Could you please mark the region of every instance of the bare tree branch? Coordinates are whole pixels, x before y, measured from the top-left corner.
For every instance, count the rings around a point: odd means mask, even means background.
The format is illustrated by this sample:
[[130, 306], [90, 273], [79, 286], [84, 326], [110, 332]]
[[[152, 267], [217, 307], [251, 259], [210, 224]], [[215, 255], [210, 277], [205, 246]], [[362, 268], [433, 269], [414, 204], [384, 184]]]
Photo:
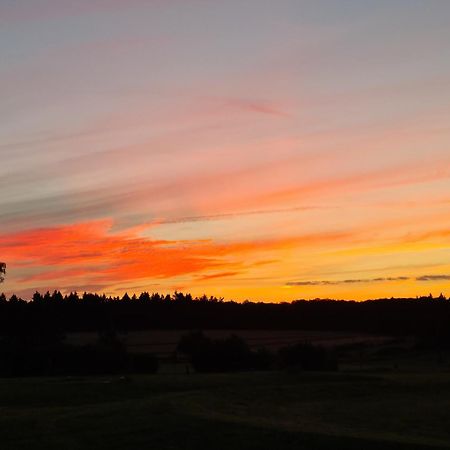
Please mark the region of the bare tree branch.
[[0, 262], [0, 283], [4, 281], [4, 276], [6, 273], [6, 263]]

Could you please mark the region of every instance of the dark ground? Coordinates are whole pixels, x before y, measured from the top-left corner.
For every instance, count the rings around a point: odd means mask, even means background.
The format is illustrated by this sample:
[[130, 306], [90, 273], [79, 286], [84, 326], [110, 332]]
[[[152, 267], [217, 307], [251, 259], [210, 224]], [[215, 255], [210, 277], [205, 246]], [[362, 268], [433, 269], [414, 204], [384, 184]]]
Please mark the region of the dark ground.
[[378, 373], [351, 372], [294, 374], [278, 372], [204, 375], [196, 374], [132, 376], [127, 379], [115, 377], [0, 379], [0, 448], [4, 450], [137, 449], [260, 449], [342, 449], [349, 450], [450, 448], [450, 373], [417, 371], [413, 372], [386, 371]]

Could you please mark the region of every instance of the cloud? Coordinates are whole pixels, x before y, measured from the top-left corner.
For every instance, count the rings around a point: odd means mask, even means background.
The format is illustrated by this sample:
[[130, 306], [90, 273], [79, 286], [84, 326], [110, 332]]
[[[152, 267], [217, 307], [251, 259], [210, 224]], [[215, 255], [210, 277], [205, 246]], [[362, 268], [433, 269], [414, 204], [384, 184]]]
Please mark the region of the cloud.
[[442, 275], [424, 275], [417, 277], [416, 278], [417, 281], [445, 281], [449, 280], [450, 282], [450, 275], [440, 274]]
[[0, 244], [2, 257], [7, 261], [10, 268], [10, 281], [14, 281], [24, 288], [28, 285], [58, 285], [61, 289], [78, 286], [79, 291], [85, 286], [99, 285], [109, 287], [133, 280], [144, 280], [167, 279], [196, 274], [204, 274], [202, 280], [236, 275], [235, 269], [252, 255], [299, 247], [316, 246], [320, 244], [348, 239], [348, 235], [344, 233], [318, 233], [267, 239], [228, 242], [207, 240], [160, 240], [140, 236], [141, 231], [150, 229], [153, 225], [143, 225], [119, 231], [113, 231], [114, 221], [108, 219], [19, 232], [3, 235]]
[[410, 279], [410, 277], [400, 276], [398, 277], [383, 277], [364, 279], [355, 279], [335, 280], [331, 280], [309, 281], [311, 280], [303, 281], [295, 281], [286, 283], [287, 286], [315, 286], [336, 285], [345, 284], [368, 283], [380, 282], [401, 281], [405, 281]]
[[232, 271], [228, 272], [223, 272], [207, 275], [201, 276], [199, 279], [199, 280], [204, 281], [208, 280], [213, 279], [228, 277], [236, 275], [240, 273], [240, 272], [235, 271]]
[[224, 101], [224, 106], [229, 108], [236, 109], [240, 111], [283, 117], [287, 117], [290, 115], [283, 110], [276, 103], [265, 100], [244, 99], [240, 98], [235, 98]]
[[221, 265], [207, 244], [200, 242], [185, 242], [153, 240], [139, 237], [134, 230], [111, 234], [112, 221], [104, 220], [51, 228], [39, 229], [5, 236], [2, 240], [2, 252], [8, 260], [12, 261], [11, 267], [20, 265], [36, 269], [34, 274], [25, 274], [21, 282], [60, 280], [71, 280], [83, 277], [85, 283], [111, 283], [148, 277], [171, 277], [203, 270]]
[[447, 180], [450, 176], [450, 165], [446, 159], [426, 164], [422, 162], [395, 167], [379, 169], [363, 173], [358, 173], [332, 178], [321, 179], [304, 183], [299, 183], [294, 186], [272, 191], [268, 193], [262, 193], [259, 198], [259, 204], [277, 204], [293, 200], [317, 198], [325, 196], [335, 195], [344, 192], [352, 192], [356, 189], [360, 192], [420, 184], [425, 183], [442, 180]]
[[[234, 211], [226, 214], [238, 214], [243, 210], [244, 214], [258, 214], [260, 208], [247, 212], [254, 207], [251, 199], [260, 188], [267, 189], [267, 181], [262, 181], [276, 170], [283, 172], [286, 167], [291, 167], [309, 158], [304, 156], [289, 157], [278, 160], [261, 161], [239, 167], [226, 167], [213, 171], [204, 170], [200, 173], [194, 169], [188, 173], [182, 172], [182, 176], [169, 176], [161, 177], [161, 172], [149, 177], [147, 172], [139, 178], [135, 173], [132, 177], [118, 176], [114, 182], [104, 179], [104, 167], [119, 166], [129, 170], [136, 165], [147, 168], [150, 154], [154, 156], [154, 152], [140, 146], [130, 153], [125, 148], [104, 152], [96, 152], [64, 158], [37, 171], [26, 170], [5, 175], [0, 184], [7, 192], [20, 193], [0, 200], [2, 212], [1, 223], [11, 228], [20, 222], [22, 230], [30, 223], [40, 226], [58, 222], [71, 222], [75, 220], [89, 220], [131, 213], [140, 213], [151, 210], [167, 213], [168, 204], [180, 214], [185, 208], [189, 211], [200, 211], [205, 214], [181, 217], [180, 221], [201, 220], [199, 216], [206, 216], [210, 219], [224, 211]], [[282, 210], [278, 204], [262, 205], [261, 210]], [[235, 205], [237, 197], [249, 197], [246, 205]], [[79, 180], [89, 176], [89, 183], [81, 184]], [[37, 191], [33, 188], [37, 184], [47, 187]], [[233, 190], [227, 188], [230, 179], [233, 179]], [[309, 207], [297, 206], [301, 209]]]
[[425, 282], [430, 281], [445, 281], [450, 280], [450, 275], [442, 274], [437, 275], [425, 275], [414, 277], [407, 276], [391, 277], [365, 278], [367, 279], [354, 279], [332, 280], [314, 280], [296, 281], [292, 281], [285, 284], [288, 286], [318, 286], [337, 285], [346, 284], [369, 283], [384, 282], [399, 281], [403, 281], [412, 280]]
[[274, 214], [280, 214], [301, 211], [305, 211], [328, 208], [321, 206], [300, 206], [298, 207], [284, 208], [260, 210], [248, 211], [243, 211], [227, 213], [216, 214], [195, 216], [181, 217], [170, 219], [164, 219], [156, 221], [159, 224], [167, 224], [186, 223], [202, 221], [210, 221], [226, 219], [232, 219], [237, 217], [241, 217], [257, 215]]

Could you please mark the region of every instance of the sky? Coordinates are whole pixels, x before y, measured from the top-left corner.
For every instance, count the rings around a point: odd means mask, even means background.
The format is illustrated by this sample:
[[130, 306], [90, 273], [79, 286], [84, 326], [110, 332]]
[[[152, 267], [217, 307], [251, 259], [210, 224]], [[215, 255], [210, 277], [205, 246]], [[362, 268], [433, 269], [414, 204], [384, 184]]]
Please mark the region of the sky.
[[360, 299], [450, 293], [450, 26], [450, 2], [443, 0], [276, 0], [0, 0], [0, 259], [9, 265], [3, 291], [29, 297], [34, 290], [90, 291], [115, 295], [144, 291], [169, 293], [175, 290], [239, 300], [286, 301], [302, 298]]

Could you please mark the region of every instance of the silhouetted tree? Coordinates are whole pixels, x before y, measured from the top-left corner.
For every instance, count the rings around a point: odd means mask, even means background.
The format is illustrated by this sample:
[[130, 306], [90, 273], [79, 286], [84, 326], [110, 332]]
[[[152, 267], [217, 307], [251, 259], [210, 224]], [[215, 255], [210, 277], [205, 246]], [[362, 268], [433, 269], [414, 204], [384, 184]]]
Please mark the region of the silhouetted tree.
[[35, 303], [39, 304], [43, 302], [43, 298], [41, 294], [37, 291], [33, 294], [32, 301]]
[[142, 302], [149, 302], [150, 300], [150, 296], [148, 292], [142, 292], [139, 297], [139, 301]]
[[72, 303], [76, 303], [80, 300], [78, 295], [76, 291], [74, 292], [69, 292], [71, 293], [67, 296], [66, 300]]
[[4, 276], [6, 273], [6, 263], [0, 262], [0, 282], [1, 284], [4, 280]]
[[63, 300], [63, 296], [60, 291], [55, 290], [52, 295], [52, 301], [55, 302], [62, 302]]

